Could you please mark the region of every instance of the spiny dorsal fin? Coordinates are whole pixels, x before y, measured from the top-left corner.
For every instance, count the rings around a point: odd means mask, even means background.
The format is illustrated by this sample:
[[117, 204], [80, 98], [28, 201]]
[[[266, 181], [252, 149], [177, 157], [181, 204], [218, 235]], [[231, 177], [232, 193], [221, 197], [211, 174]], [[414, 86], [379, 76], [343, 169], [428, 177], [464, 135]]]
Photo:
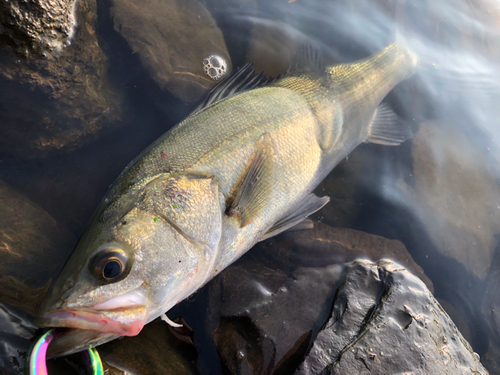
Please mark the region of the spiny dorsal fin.
[[311, 214], [319, 210], [330, 201], [330, 198], [326, 196], [320, 198], [313, 194], [308, 194], [304, 199], [297, 204], [278, 221], [261, 237], [260, 241], [267, 239], [285, 231], [293, 228], [303, 222]]
[[249, 168], [242, 184], [234, 201], [227, 211], [229, 216], [239, 215], [241, 228], [249, 223], [262, 212], [269, 202], [268, 198], [271, 193], [273, 183], [272, 178], [273, 158], [274, 152], [271, 136], [267, 133], [261, 136], [256, 146], [256, 150]]
[[226, 77], [208, 93], [207, 97], [190, 113], [193, 114], [221, 100], [235, 95], [239, 93], [253, 89], [262, 86], [275, 80], [276, 78], [265, 77], [264, 72], [256, 73], [252, 63], [247, 63], [240, 68], [234, 71]]
[[398, 117], [387, 104], [383, 103], [377, 107], [372, 120], [369, 126], [369, 134], [366, 142], [374, 143], [391, 146], [396, 146], [402, 143], [412, 137], [412, 132], [408, 124]]

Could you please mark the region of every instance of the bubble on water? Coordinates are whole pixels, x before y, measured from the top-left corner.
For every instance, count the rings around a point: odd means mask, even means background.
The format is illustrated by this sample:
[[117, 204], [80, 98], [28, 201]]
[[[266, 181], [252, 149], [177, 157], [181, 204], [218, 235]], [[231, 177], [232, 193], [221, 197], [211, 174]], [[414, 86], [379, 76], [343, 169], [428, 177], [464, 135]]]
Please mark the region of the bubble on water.
[[217, 55], [211, 55], [203, 60], [204, 70], [209, 77], [214, 80], [218, 80], [227, 74], [227, 64], [225, 60], [221, 57]]

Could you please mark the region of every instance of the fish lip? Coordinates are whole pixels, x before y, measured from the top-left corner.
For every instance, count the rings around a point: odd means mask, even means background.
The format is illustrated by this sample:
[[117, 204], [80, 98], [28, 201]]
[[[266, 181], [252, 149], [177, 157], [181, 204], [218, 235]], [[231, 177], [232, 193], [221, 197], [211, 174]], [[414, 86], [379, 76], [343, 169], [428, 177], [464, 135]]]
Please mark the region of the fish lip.
[[[110, 310], [78, 309], [57, 309], [49, 311], [36, 319], [35, 322], [39, 327], [47, 327], [64, 328], [79, 329], [87, 331], [92, 331], [123, 336], [135, 336], [141, 331], [145, 324], [148, 317], [148, 307], [144, 305], [136, 305]], [[125, 318], [117, 319], [123, 314]]]
[[104, 344], [120, 337], [120, 336], [114, 334], [97, 331], [85, 330], [74, 328], [57, 328], [55, 336], [48, 347], [47, 352], [47, 359], [56, 358], [76, 353], [100, 345]]

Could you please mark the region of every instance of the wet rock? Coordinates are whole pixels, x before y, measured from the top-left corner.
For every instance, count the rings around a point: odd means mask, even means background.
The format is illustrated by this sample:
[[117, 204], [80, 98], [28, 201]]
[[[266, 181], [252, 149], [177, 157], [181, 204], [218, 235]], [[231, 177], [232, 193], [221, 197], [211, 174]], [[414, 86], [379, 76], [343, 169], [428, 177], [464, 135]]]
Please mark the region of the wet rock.
[[389, 257], [404, 263], [416, 272], [432, 287], [431, 283], [411, 258], [403, 245], [399, 242], [349, 229], [333, 228], [316, 222], [314, 229], [291, 232], [265, 242], [226, 270], [209, 284], [209, 313], [208, 328], [213, 335], [222, 363], [231, 372], [233, 368], [262, 369], [285, 374], [297, 368], [305, 355], [312, 332], [320, 327], [328, 317], [335, 291], [341, 278], [344, 264], [360, 257], [377, 260]]
[[356, 261], [346, 267], [342, 283], [337, 290], [330, 318], [315, 338], [307, 357], [297, 370], [297, 374], [368, 374], [419, 373], [448, 374], [467, 373], [487, 374], [477, 355], [465, 340], [451, 320], [421, 281], [396, 263], [385, 261], [374, 263], [366, 261]]
[[[0, 147], [3, 151], [24, 158], [32, 158], [61, 150], [72, 150], [80, 146], [93, 135], [104, 129], [112, 128], [121, 117], [121, 94], [109, 81], [107, 75], [107, 59], [99, 44], [96, 32], [96, 3], [92, 0], [81, 0], [75, 6], [74, 1], [34, 1], [2, 2], [0, 13], [7, 24], [12, 23], [8, 28], [0, 27], [3, 32], [0, 42], [0, 121], [3, 125], [0, 129]], [[15, 12], [15, 18], [8, 15]], [[70, 28], [75, 21], [77, 26]]]
[[24, 366], [26, 358], [26, 353], [29, 349], [31, 345], [31, 339], [35, 333], [36, 328], [33, 324], [31, 316], [24, 311], [5, 304], [0, 301], [0, 373], [5, 374], [21, 374]]
[[226, 73], [230, 72], [232, 68], [231, 62], [223, 36], [209, 12], [196, 0], [171, 0], [167, 1], [155, 0], [150, 0], [139, 5], [134, 0], [114, 0], [111, 9], [115, 30], [124, 37], [134, 52], [138, 54], [144, 66], [163, 91], [167, 90], [187, 102], [195, 102], [201, 99], [218, 82], [204, 72], [204, 59], [212, 55], [218, 55], [226, 64]]
[[288, 25], [280, 21], [260, 20], [254, 24], [252, 31], [249, 48], [247, 54], [247, 60], [253, 63], [258, 72], [263, 71], [267, 76], [276, 77], [287, 72], [291, 65], [295, 56], [300, 37], [299, 32]]
[[410, 206], [427, 230], [435, 246], [443, 255], [456, 259], [481, 279], [485, 278], [498, 243], [495, 235], [500, 232], [500, 191], [494, 176], [499, 174], [492, 163], [473, 142], [471, 138], [457, 127], [439, 122], [429, 122], [420, 126], [420, 130], [414, 135], [413, 148], [414, 189], [408, 189], [402, 203]]
[[17, 191], [0, 181], [0, 254], [2, 258], [0, 265], [0, 301], [13, 305], [33, 313], [38, 303], [45, 293], [51, 278], [58, 272], [64, 263], [65, 259], [58, 256], [61, 249], [70, 248], [74, 240], [71, 235], [54, 220], [48, 213]]
[[497, 250], [495, 257], [486, 280], [486, 288], [481, 307], [481, 311], [483, 316], [482, 320], [486, 323], [489, 343], [488, 346], [488, 351], [484, 358], [485, 365], [489, 368], [492, 373], [500, 373], [500, 295], [498, 291], [500, 284], [500, 252]]
[[25, 1], [21, 1], [14, 0], [0, 3], [0, 43], [5, 43], [9, 45], [22, 55], [31, 52], [40, 53], [45, 52], [49, 53], [53, 51], [60, 52], [64, 44], [68, 42], [74, 31], [75, 21], [74, 8], [75, 4], [75, 0], [59, 0], [41, 1], [37, 0]]
[[334, 228], [321, 223], [314, 223], [314, 228], [309, 230], [294, 231], [284, 234], [281, 238], [277, 238], [275, 248], [270, 252], [269, 256], [278, 258], [291, 264], [298, 264], [305, 267], [320, 267], [330, 264], [343, 264], [361, 258], [377, 261], [384, 258], [396, 261], [422, 280], [430, 290], [434, 288], [432, 282], [425, 274], [423, 270], [413, 259], [402, 242], [347, 228]]
[[170, 374], [174, 375], [195, 374], [199, 373], [196, 366], [197, 353], [190, 338], [192, 334], [184, 321], [178, 323], [184, 324], [183, 328], [173, 328], [158, 318], [153, 322], [145, 326], [138, 336], [125, 338], [113, 341], [99, 347], [99, 353], [108, 372], [112, 374]]

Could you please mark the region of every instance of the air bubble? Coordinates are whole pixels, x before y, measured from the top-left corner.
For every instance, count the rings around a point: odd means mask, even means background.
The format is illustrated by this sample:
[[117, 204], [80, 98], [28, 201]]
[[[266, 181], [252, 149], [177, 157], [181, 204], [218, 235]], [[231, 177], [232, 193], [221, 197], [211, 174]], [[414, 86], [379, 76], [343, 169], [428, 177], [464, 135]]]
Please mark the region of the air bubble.
[[214, 80], [218, 80], [227, 74], [227, 64], [225, 60], [221, 57], [217, 55], [211, 55], [203, 60], [204, 70], [209, 77]]

